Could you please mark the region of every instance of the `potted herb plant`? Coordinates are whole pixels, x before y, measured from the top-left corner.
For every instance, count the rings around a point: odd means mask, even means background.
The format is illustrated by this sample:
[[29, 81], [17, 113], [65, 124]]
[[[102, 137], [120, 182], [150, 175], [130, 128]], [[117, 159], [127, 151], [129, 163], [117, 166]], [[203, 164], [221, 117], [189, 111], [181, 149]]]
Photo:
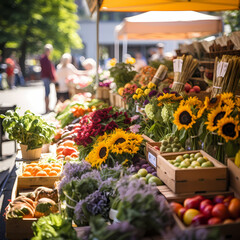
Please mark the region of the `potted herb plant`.
[[2, 123], [4, 129], [9, 135], [9, 139], [15, 140], [20, 144], [23, 158], [31, 160], [40, 158], [41, 154], [42, 146], [44, 144], [50, 143], [54, 134], [55, 128], [51, 125], [44, 121], [41, 117], [36, 115], [28, 110], [21, 117], [16, 111], [8, 110], [5, 115], [0, 115], [0, 117], [4, 119]]

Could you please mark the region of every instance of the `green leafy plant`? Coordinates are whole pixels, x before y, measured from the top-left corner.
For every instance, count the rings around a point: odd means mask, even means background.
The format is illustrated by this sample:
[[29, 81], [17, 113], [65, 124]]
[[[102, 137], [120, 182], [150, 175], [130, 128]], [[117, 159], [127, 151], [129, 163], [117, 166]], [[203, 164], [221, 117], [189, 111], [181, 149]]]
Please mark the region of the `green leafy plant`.
[[36, 115], [28, 110], [21, 117], [16, 111], [8, 110], [5, 115], [0, 115], [0, 117], [4, 119], [2, 123], [4, 129], [9, 135], [9, 139], [14, 140], [24, 145], [28, 145], [28, 149], [35, 149], [41, 147], [43, 144], [50, 143], [54, 134], [55, 128], [51, 125], [44, 121], [41, 117]]
[[126, 83], [128, 83], [133, 79], [137, 72], [133, 70], [134, 66], [130, 64], [122, 63], [118, 63], [108, 71], [110, 71], [110, 76], [113, 77], [115, 84], [116, 82], [117, 89], [121, 88], [119, 87], [124, 87]]
[[34, 236], [31, 240], [43, 240], [47, 239], [58, 240], [67, 240], [65, 239], [72, 240], [78, 240], [77, 235], [75, 230], [73, 229], [71, 220], [68, 219], [64, 219], [61, 215], [57, 214], [49, 214], [51, 215], [45, 217], [41, 217], [38, 221], [33, 223], [32, 226]]

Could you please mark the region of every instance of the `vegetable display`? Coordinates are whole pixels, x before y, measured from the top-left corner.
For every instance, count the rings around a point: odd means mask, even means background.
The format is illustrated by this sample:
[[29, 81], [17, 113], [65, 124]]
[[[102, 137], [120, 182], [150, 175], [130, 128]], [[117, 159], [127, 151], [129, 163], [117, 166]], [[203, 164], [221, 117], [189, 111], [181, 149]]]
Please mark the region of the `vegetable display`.
[[40, 147], [44, 144], [51, 142], [55, 129], [55, 128], [43, 120], [43, 118], [27, 110], [22, 117], [16, 111], [8, 110], [5, 115], [1, 115], [0, 117], [4, 119], [2, 123], [4, 129], [9, 135], [9, 139], [14, 140], [24, 145], [28, 145], [28, 149], [35, 149]]

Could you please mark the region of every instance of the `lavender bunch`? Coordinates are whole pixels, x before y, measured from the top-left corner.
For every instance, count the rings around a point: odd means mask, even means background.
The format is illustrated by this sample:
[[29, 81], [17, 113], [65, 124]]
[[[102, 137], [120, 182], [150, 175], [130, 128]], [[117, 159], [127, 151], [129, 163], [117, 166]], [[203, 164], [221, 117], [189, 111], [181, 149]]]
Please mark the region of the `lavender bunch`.
[[74, 180], [80, 179], [83, 174], [87, 172], [91, 171], [91, 165], [85, 161], [83, 161], [79, 163], [73, 162], [67, 162], [64, 166], [64, 167], [62, 175], [63, 178], [62, 179], [58, 186], [59, 192], [62, 193], [62, 190], [65, 185], [71, 181]]
[[106, 193], [98, 190], [91, 194], [83, 200], [80, 201], [76, 206], [74, 212], [75, 216], [74, 218], [74, 222], [79, 226], [87, 225], [91, 216], [95, 216], [100, 214], [100, 215], [104, 217], [104, 219], [108, 219], [108, 215], [110, 207], [109, 202], [109, 200]]

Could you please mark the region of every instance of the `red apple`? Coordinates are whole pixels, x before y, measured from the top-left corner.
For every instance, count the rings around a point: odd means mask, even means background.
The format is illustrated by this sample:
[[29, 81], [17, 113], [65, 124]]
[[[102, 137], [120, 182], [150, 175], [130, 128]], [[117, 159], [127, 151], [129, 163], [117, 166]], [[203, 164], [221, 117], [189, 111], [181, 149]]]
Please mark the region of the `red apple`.
[[184, 203], [184, 207], [186, 207], [188, 209], [192, 208], [197, 209], [199, 209], [200, 204], [203, 199], [203, 197], [201, 196], [195, 196], [197, 197], [189, 198], [185, 199]]
[[160, 151], [160, 148], [158, 146], [154, 146], [154, 148]]
[[222, 220], [227, 219], [229, 216], [229, 212], [227, 207], [222, 203], [219, 203], [215, 205], [212, 210], [212, 216], [215, 217], [220, 218]]
[[196, 93], [199, 93], [201, 90], [199, 86], [193, 86], [193, 90], [194, 89]]
[[201, 212], [203, 212], [204, 208], [209, 205], [213, 205], [212, 201], [210, 199], [206, 199], [202, 201], [201, 200], [200, 207], [199, 208]]
[[173, 213], [176, 213], [177, 214], [180, 208], [184, 208], [183, 207], [180, 203], [172, 202], [170, 204], [171, 209], [175, 212]]
[[228, 208], [231, 218], [236, 219], [239, 217], [240, 217], [240, 200], [236, 198], [233, 198], [230, 202], [229, 206], [228, 207]]
[[174, 84], [170, 84], [169, 87], [171, 89], [173, 85]]
[[215, 203], [223, 203], [225, 197], [222, 195], [218, 195], [214, 197], [213, 202], [213, 203], [217, 204]]
[[219, 224], [221, 223], [221, 219], [216, 217], [212, 217], [214, 218], [210, 218], [208, 221], [208, 225], [212, 225]]
[[186, 92], [189, 92], [191, 88], [191, 85], [187, 83], [186, 83], [184, 88]]
[[183, 220], [183, 216], [187, 209], [184, 207], [183, 207], [179, 209], [177, 214], [180, 219]]
[[227, 207], [228, 207], [230, 203], [233, 198], [233, 196], [230, 196], [226, 197], [223, 201], [224, 205]]
[[197, 226], [207, 224], [208, 220], [205, 215], [201, 214], [199, 214], [193, 218], [192, 223], [193, 226]]
[[202, 212], [204, 216], [205, 215], [207, 218], [211, 218], [212, 216], [212, 212], [213, 206], [211, 205], [207, 205], [203, 210]]
[[193, 88], [189, 90], [189, 93], [193, 92], [194, 94], [195, 92], [195, 88], [194, 90]]

